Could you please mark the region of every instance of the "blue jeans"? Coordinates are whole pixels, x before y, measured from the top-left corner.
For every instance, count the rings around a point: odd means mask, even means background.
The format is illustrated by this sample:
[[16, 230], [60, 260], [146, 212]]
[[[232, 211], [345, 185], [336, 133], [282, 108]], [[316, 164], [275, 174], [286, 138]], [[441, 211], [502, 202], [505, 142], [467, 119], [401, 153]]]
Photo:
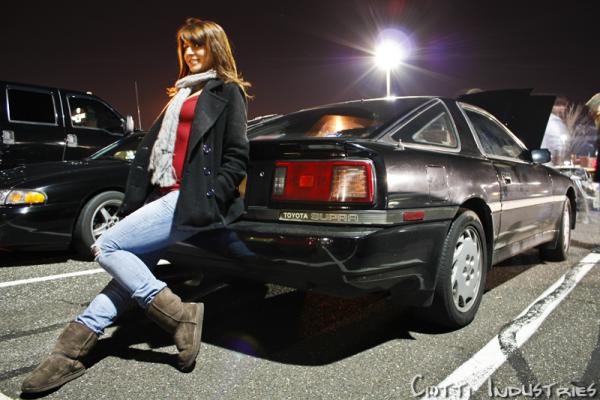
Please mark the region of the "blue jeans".
[[179, 192], [173, 191], [145, 205], [106, 231], [92, 246], [97, 253], [96, 260], [113, 278], [109, 283], [92, 301], [86, 309], [75, 319], [100, 335], [122, 313], [136, 304], [146, 309], [158, 292], [167, 285], [155, 277], [152, 272], [164, 250], [173, 243], [190, 238], [196, 232], [177, 230], [173, 224], [175, 207]]

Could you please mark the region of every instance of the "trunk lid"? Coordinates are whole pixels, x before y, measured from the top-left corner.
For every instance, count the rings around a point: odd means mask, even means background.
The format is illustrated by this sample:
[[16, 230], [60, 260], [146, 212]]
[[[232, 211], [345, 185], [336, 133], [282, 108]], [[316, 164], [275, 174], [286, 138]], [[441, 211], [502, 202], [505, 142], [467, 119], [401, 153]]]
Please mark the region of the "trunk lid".
[[554, 95], [531, 95], [532, 89], [512, 89], [505, 90], [486, 91], [459, 96], [457, 100], [483, 108], [491, 113], [511, 130], [514, 134], [518, 136], [529, 149], [536, 149], [540, 148], [549, 118], [555, 99]]
[[[381, 209], [385, 203], [385, 189], [381, 183], [385, 181], [381, 175], [384, 171], [383, 162], [374, 144], [369, 141], [333, 139], [306, 139], [304, 140], [255, 140], [250, 142], [250, 163], [247, 173], [247, 181], [245, 189], [245, 202], [249, 210], [255, 209], [286, 210], [320, 210]], [[370, 166], [372, 179], [373, 201], [369, 203], [350, 203], [315, 201], [291, 201], [279, 200], [273, 194], [274, 182], [276, 178], [277, 162], [287, 165], [291, 163], [303, 163], [324, 168], [338, 162], [349, 164], [353, 162]], [[281, 219], [278, 212], [273, 212], [270, 219]], [[322, 174], [318, 174], [317, 179], [322, 179]], [[246, 217], [252, 219], [253, 212]]]

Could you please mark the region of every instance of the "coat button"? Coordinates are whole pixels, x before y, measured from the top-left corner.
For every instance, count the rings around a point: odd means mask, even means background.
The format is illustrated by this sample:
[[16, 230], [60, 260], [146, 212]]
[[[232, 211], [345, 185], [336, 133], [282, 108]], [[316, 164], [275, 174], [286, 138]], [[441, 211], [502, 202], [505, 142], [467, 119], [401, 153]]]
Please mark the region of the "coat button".
[[207, 176], [211, 175], [211, 171], [210, 168], [206, 167], [203, 167], [203, 171], [205, 176]]
[[211, 146], [206, 144], [202, 146], [204, 154], [209, 154], [212, 150]]
[[207, 198], [211, 198], [213, 197], [215, 193], [215, 189], [214, 188], [210, 188], [206, 193]]

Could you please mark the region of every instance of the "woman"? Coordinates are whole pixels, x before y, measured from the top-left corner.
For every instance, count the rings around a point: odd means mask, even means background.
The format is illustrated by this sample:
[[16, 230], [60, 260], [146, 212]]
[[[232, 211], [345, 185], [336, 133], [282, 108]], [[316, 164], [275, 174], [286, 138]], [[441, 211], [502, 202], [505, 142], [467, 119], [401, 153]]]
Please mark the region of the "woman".
[[199, 351], [204, 304], [185, 303], [151, 273], [161, 254], [171, 244], [189, 238], [198, 232], [222, 228], [239, 217], [243, 211], [243, 203], [236, 188], [245, 176], [249, 149], [246, 133], [246, 90], [250, 85], [238, 74], [227, 36], [221, 27], [213, 22], [189, 18], [177, 33], [180, 70], [179, 79], [169, 93], [172, 97], [164, 112], [141, 142], [130, 170], [121, 214], [127, 216], [100, 237], [92, 247], [96, 260], [113, 278], [82, 314], [69, 323], [58, 339], [53, 351], [22, 383], [23, 393], [39, 393], [55, 388], [82, 375], [86, 370], [80, 359], [87, 355], [105, 329], [124, 311], [136, 303], [146, 311], [146, 315], [173, 336], [178, 352], [178, 366], [183, 371], [192, 370]]

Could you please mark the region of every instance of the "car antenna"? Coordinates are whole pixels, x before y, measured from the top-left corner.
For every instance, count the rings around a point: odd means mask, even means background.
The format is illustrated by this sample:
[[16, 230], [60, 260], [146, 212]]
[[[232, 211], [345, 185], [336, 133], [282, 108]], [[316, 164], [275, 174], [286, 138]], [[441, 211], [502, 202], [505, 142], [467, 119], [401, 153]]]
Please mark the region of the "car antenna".
[[138, 117], [138, 121], [139, 129], [142, 130], [143, 130], [141, 120], [141, 115], [139, 99], [138, 92], [138, 88], [137, 81], [134, 80], [135, 92], [136, 97], [136, 101]]

